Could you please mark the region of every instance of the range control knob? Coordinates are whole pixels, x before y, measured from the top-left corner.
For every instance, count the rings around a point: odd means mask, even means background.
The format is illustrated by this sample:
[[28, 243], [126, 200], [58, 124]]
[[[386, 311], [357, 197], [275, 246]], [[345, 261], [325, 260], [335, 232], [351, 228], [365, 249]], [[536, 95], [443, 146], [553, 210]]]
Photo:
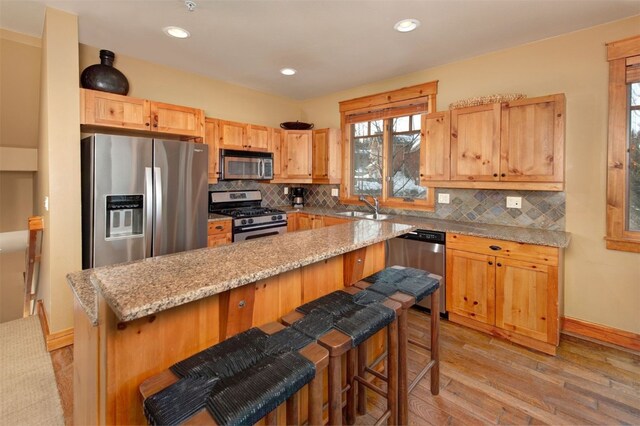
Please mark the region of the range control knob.
[[251, 224], [255, 221], [252, 219], [248, 219], [248, 223]]
[[246, 219], [242, 219], [241, 222], [242, 225], [244, 225], [248, 222], [247, 221]]
[[274, 221], [277, 220], [277, 216], [272, 216], [271, 219], [272, 220]]
[[278, 220], [282, 220], [283, 216], [282, 215], [278, 215], [277, 218]]

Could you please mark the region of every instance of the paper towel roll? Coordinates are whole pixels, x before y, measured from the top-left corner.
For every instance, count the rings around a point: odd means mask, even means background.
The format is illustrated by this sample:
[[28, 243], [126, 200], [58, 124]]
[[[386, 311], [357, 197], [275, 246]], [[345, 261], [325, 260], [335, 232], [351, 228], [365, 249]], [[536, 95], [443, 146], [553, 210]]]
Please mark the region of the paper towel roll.
[[3, 253], [18, 251], [23, 251], [27, 248], [28, 234], [28, 230], [20, 230], [22, 231], [17, 231], [0, 233], [0, 252]]

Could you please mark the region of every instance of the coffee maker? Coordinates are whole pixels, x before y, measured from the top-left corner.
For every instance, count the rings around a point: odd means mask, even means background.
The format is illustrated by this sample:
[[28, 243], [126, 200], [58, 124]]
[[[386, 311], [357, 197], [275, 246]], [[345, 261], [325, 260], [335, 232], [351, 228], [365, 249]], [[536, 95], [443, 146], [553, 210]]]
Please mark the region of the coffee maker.
[[293, 208], [303, 208], [304, 206], [304, 195], [306, 191], [306, 189], [301, 187], [296, 187], [292, 188], [292, 204]]

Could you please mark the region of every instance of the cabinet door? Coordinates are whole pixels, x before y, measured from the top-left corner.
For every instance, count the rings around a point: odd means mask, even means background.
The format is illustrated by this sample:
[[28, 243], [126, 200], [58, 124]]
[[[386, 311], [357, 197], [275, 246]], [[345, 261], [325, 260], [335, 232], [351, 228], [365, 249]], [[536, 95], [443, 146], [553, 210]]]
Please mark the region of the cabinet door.
[[311, 131], [285, 131], [285, 141], [287, 161], [287, 177], [290, 179], [294, 178], [299, 179], [311, 179], [312, 175], [312, 138]]
[[489, 104], [480, 106], [451, 110], [451, 180], [474, 181], [499, 181], [500, 137], [500, 104]]
[[274, 179], [281, 179], [286, 177], [286, 168], [284, 163], [286, 158], [283, 154], [283, 132], [281, 129], [273, 128], [268, 129], [270, 133], [269, 140], [269, 151], [273, 153], [273, 165]]
[[553, 95], [542, 97], [515, 101], [502, 104], [501, 141], [501, 181], [552, 182], [562, 182], [564, 178], [564, 129], [565, 99], [564, 95]]
[[287, 216], [287, 232], [294, 232], [298, 230], [298, 217], [299, 213], [288, 213]]
[[324, 220], [323, 216], [315, 215], [310, 216], [311, 221], [311, 225], [312, 229], [316, 229], [324, 227]]
[[559, 336], [558, 327], [558, 282], [557, 267], [513, 260], [506, 258], [496, 257], [496, 326], [529, 337], [557, 345]]
[[305, 213], [298, 213], [297, 216], [297, 230], [300, 231], [305, 230], [312, 229], [311, 216]]
[[209, 247], [213, 247], [225, 245], [233, 243], [232, 242], [232, 236], [229, 232], [229, 234], [217, 234], [208, 236], [207, 241], [208, 242], [207, 246]]
[[446, 250], [446, 298], [449, 311], [454, 313], [486, 324], [493, 325], [495, 320], [495, 257], [450, 249]]
[[329, 216], [323, 216], [324, 227], [325, 226], [331, 226], [346, 223], [350, 221], [349, 219], [346, 219]]
[[218, 120], [206, 118], [205, 121], [205, 142], [208, 146], [209, 152], [208, 175], [208, 181], [210, 184], [217, 183], [219, 170], [218, 129]]
[[147, 100], [118, 95], [94, 90], [81, 89], [81, 124], [103, 126], [117, 128], [149, 131], [151, 129], [150, 110], [150, 104]]
[[204, 137], [204, 110], [157, 102], [151, 102], [151, 113], [153, 129], [152, 130], [165, 133], [196, 137]]
[[450, 174], [450, 114], [448, 110], [447, 112], [427, 114], [422, 116], [421, 128], [422, 126], [420, 154], [420, 177], [422, 181], [439, 180], [449, 180]]
[[312, 151], [312, 177], [314, 181], [328, 181], [328, 129], [313, 130]]
[[248, 135], [247, 148], [252, 151], [262, 151], [267, 152], [269, 149], [269, 128], [265, 126], [248, 125]]
[[235, 122], [220, 120], [219, 123], [219, 148], [243, 150], [247, 145], [247, 135], [248, 125], [244, 123]]

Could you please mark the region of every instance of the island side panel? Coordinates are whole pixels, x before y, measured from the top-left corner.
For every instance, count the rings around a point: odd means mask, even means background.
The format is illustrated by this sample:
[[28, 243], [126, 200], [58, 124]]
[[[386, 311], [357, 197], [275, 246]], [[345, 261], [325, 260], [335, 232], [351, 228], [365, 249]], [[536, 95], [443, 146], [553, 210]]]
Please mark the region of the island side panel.
[[105, 310], [104, 318], [106, 339], [106, 424], [146, 424], [141, 405], [139, 386], [144, 380], [166, 369], [173, 364], [186, 358], [220, 341], [219, 322], [219, 294], [129, 322], [121, 324], [110, 309]]
[[92, 425], [105, 423], [100, 421], [100, 393], [99, 384], [100, 364], [99, 332], [98, 327], [92, 325], [80, 303], [75, 298], [74, 305], [74, 335], [73, 358], [74, 369], [73, 378], [73, 395], [74, 399], [73, 418], [73, 425]]

